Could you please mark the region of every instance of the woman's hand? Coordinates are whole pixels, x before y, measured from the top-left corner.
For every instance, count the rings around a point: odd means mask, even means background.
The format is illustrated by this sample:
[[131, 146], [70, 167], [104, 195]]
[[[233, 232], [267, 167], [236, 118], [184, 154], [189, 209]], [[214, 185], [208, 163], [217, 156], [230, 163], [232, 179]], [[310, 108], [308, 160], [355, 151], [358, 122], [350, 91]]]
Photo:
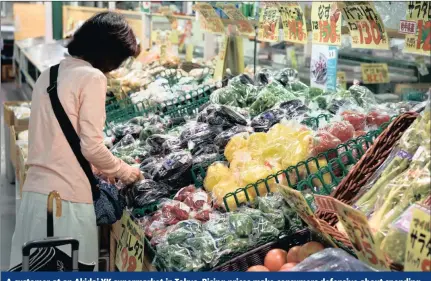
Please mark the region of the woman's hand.
[[131, 184], [137, 181], [144, 179], [144, 178], [139, 168], [131, 167], [131, 171], [130, 176], [126, 179], [122, 179], [122, 182], [126, 184], [126, 185]]

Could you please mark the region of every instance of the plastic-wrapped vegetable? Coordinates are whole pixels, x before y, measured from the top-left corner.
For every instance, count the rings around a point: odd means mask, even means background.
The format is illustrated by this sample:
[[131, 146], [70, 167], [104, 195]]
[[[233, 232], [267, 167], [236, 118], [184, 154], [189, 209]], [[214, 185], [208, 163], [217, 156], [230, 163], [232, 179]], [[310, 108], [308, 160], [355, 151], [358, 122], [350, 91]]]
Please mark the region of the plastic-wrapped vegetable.
[[263, 112], [260, 114], [254, 117], [251, 122], [251, 126], [253, 127], [256, 132], [265, 132], [270, 129], [273, 125], [281, 121], [285, 116], [285, 110], [284, 110], [280, 108], [274, 108]]
[[301, 272], [305, 272], [316, 271], [320, 272], [337, 271], [342, 271], [346, 272], [351, 271], [376, 271], [364, 263], [355, 258], [349, 254], [342, 250], [337, 248], [327, 248], [310, 256], [294, 267], [289, 271]]
[[131, 134], [127, 134], [118, 142], [112, 147], [111, 151], [115, 156], [120, 157], [129, 157], [133, 150], [137, 147], [136, 142], [132, 135]]
[[177, 190], [183, 187], [188, 185], [192, 182], [191, 173], [191, 168], [193, 159], [190, 153], [185, 151], [177, 151], [179, 152], [174, 152], [166, 156], [162, 161], [162, 163], [153, 178], [156, 181], [160, 181], [165, 183]]
[[120, 124], [115, 126], [112, 129], [112, 131], [115, 136], [116, 140], [120, 140], [121, 139], [125, 136], [129, 134], [133, 136], [135, 139], [138, 138], [140, 133], [143, 127], [135, 124]]
[[252, 235], [253, 229], [253, 221], [251, 217], [249, 215], [238, 212], [234, 213], [229, 216], [229, 223], [236, 235], [243, 238], [245, 237], [246, 238]]
[[233, 136], [239, 133], [243, 133], [247, 132], [249, 133], [254, 132], [252, 128], [240, 125], [238, 125], [224, 131], [219, 134], [218, 134], [214, 140], [214, 144], [218, 146], [219, 148], [224, 149], [224, 148]]
[[286, 68], [282, 69], [276, 73], [275, 72], [274, 79], [276, 80], [285, 87], [287, 86], [289, 82], [291, 82], [295, 80], [297, 80], [298, 74], [298, 73], [295, 69], [289, 68]]
[[204, 122], [209, 123], [207, 124], [213, 125], [220, 126], [225, 129], [232, 127], [236, 125], [247, 125], [247, 119], [240, 113], [233, 108], [228, 106], [222, 105], [209, 105], [206, 109], [208, 113], [206, 117]]
[[156, 182], [152, 180], [145, 179], [137, 182], [132, 185], [132, 186], [127, 188], [128, 190], [126, 197], [130, 198], [128, 202], [135, 208], [141, 208], [154, 203], [161, 199], [169, 196], [172, 191], [172, 187], [160, 182]]
[[221, 88], [213, 92], [210, 96], [210, 102], [214, 104], [226, 105], [235, 106], [239, 106], [237, 99], [238, 99], [238, 92], [235, 91], [228, 87], [224, 87], [226, 88]]
[[213, 153], [209, 154], [206, 154], [198, 156], [193, 157], [193, 165], [207, 166], [212, 163], [213, 163], [222, 157], [221, 156], [221, 155], [217, 153]]
[[273, 78], [273, 74], [271, 70], [267, 68], [261, 68], [256, 74], [255, 81], [256, 79], [256, 84], [259, 86], [264, 86], [270, 83]]
[[175, 137], [171, 138], [169, 138], [164, 141], [162, 145], [163, 154], [166, 155], [173, 152], [181, 150], [181, 141], [179, 138]]
[[367, 109], [369, 107], [377, 104], [374, 94], [374, 93], [364, 86], [356, 85], [352, 85], [349, 89], [349, 91], [355, 99], [358, 104], [362, 107]]
[[155, 134], [150, 136], [146, 139], [146, 143], [147, 145], [150, 149], [150, 153], [154, 155], [157, 155], [162, 153], [163, 151], [163, 145], [166, 141], [175, 139], [175, 137], [168, 135]]
[[340, 121], [338, 122], [334, 121], [336, 122], [332, 122], [323, 129], [325, 130], [334, 136], [341, 140], [342, 144], [354, 137], [355, 130], [353, 126], [349, 122], [345, 121]]
[[315, 135], [313, 138], [312, 144], [312, 152], [311, 150], [312, 155], [317, 155], [322, 152], [324, 152], [330, 149], [335, 148], [340, 144], [341, 144], [341, 140], [333, 135], [327, 131], [323, 130], [319, 130]]
[[277, 81], [273, 81], [263, 88], [259, 93], [256, 100], [250, 107], [250, 114], [256, 115], [272, 107], [279, 102], [287, 101], [295, 99], [297, 97], [293, 93], [287, 90]]
[[171, 271], [183, 271], [188, 272], [193, 271], [197, 271], [204, 267], [205, 265], [203, 261], [192, 255], [192, 252], [188, 248], [177, 245], [173, 245], [166, 243], [162, 243], [157, 246], [157, 250], [156, 263], [158, 258], [164, 261], [166, 267]]
[[354, 128], [356, 131], [365, 130], [366, 124], [366, 115], [357, 111], [347, 110], [342, 112], [341, 111], [341, 115], [345, 121], [347, 121], [351, 124], [352, 124]]
[[140, 164], [140, 169], [146, 179], [153, 179], [154, 176], [157, 172], [161, 165], [161, 162], [162, 158], [160, 157], [147, 157], [143, 159]]

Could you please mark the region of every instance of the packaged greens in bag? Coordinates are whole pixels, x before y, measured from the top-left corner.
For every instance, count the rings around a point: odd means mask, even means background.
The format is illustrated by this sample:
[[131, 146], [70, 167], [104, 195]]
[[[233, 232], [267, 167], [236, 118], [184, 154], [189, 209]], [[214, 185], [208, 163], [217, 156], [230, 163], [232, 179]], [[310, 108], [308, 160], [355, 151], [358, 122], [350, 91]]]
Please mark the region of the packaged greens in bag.
[[122, 139], [124, 136], [129, 135], [129, 134], [133, 136], [134, 139], [138, 138], [140, 133], [142, 129], [142, 126], [137, 125], [133, 124], [121, 124], [117, 125], [112, 128], [112, 132], [114, 135], [117, 141]]
[[293, 82], [293, 81], [297, 80], [298, 76], [298, 72], [294, 69], [290, 68], [285, 68], [275, 73], [274, 78], [276, 80], [285, 87], [287, 86], [289, 82]]
[[167, 184], [177, 190], [192, 183], [191, 170], [192, 165], [193, 161], [192, 155], [188, 152], [184, 151], [178, 151], [167, 155], [162, 161], [160, 166], [153, 178], [156, 181], [160, 181]]
[[210, 94], [210, 102], [214, 104], [227, 105], [235, 106], [239, 106], [238, 101], [237, 103], [238, 97], [238, 93], [228, 87], [226, 87], [217, 90]]
[[127, 134], [118, 142], [112, 147], [111, 151], [115, 156], [120, 157], [129, 157], [133, 150], [137, 147], [136, 142], [132, 135], [131, 134]]
[[259, 93], [256, 100], [250, 107], [250, 115], [256, 115], [272, 107], [279, 102], [288, 101], [296, 98], [296, 96], [291, 92], [285, 89], [281, 84], [276, 81], [273, 81], [263, 88]]
[[356, 85], [352, 85], [349, 89], [349, 91], [355, 99], [358, 104], [362, 107], [366, 109], [369, 107], [377, 104], [377, 102], [375, 98], [374, 93], [364, 86]]
[[259, 86], [263, 86], [267, 85], [271, 82], [273, 78], [273, 74], [271, 70], [267, 68], [263, 68], [257, 72], [255, 77], [256, 83]]
[[204, 262], [191, 254], [193, 253], [188, 249], [179, 245], [171, 245], [167, 243], [162, 243], [157, 246], [156, 264], [163, 261], [163, 265], [165, 265], [168, 271], [187, 272], [194, 271], [198, 271], [205, 266]]

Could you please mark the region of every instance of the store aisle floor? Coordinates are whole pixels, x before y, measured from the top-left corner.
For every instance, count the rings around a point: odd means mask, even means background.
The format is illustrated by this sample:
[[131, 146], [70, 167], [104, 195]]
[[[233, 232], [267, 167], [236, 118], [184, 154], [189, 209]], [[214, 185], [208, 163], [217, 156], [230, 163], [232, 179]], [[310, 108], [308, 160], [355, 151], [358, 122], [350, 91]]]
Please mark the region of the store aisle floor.
[[10, 252], [11, 241], [15, 225], [15, 205], [16, 201], [15, 190], [15, 185], [9, 183], [6, 178], [5, 171], [6, 164], [5, 149], [10, 149], [5, 147], [4, 135], [5, 135], [4, 129], [3, 110], [3, 102], [9, 100], [21, 100], [25, 99], [25, 94], [15, 87], [15, 83], [1, 83], [0, 102], [0, 110], [1, 122], [0, 126], [1, 130], [1, 138], [0, 142], [1, 146], [0, 185], [0, 270], [7, 270], [9, 266]]

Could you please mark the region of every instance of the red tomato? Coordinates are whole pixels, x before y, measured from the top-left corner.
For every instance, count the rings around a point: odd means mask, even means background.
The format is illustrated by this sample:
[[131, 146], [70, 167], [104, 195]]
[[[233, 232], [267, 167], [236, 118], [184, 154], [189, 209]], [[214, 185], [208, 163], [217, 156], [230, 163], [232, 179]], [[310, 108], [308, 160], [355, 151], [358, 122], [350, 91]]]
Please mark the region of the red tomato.
[[390, 120], [390, 116], [384, 113], [380, 113], [375, 111], [372, 111], [367, 115], [366, 120], [368, 125], [371, 126], [375, 125], [376, 126], [381, 126], [383, 123], [391, 121]]
[[324, 152], [330, 149], [335, 148], [340, 144], [341, 144], [341, 140], [328, 132], [323, 130], [319, 130], [316, 134], [313, 139], [312, 148], [312, 154], [315, 155], [320, 154], [318, 153]]
[[366, 115], [358, 112], [350, 111], [344, 111], [344, 112], [340, 114], [342, 115], [343, 119], [347, 121], [351, 124], [352, 124], [355, 130], [363, 130], [365, 129], [366, 121]]
[[353, 138], [354, 136], [355, 129], [354, 129], [353, 125], [346, 121], [342, 121], [338, 122], [334, 122], [326, 126], [325, 130], [327, 131], [334, 136], [340, 139], [343, 143]]

